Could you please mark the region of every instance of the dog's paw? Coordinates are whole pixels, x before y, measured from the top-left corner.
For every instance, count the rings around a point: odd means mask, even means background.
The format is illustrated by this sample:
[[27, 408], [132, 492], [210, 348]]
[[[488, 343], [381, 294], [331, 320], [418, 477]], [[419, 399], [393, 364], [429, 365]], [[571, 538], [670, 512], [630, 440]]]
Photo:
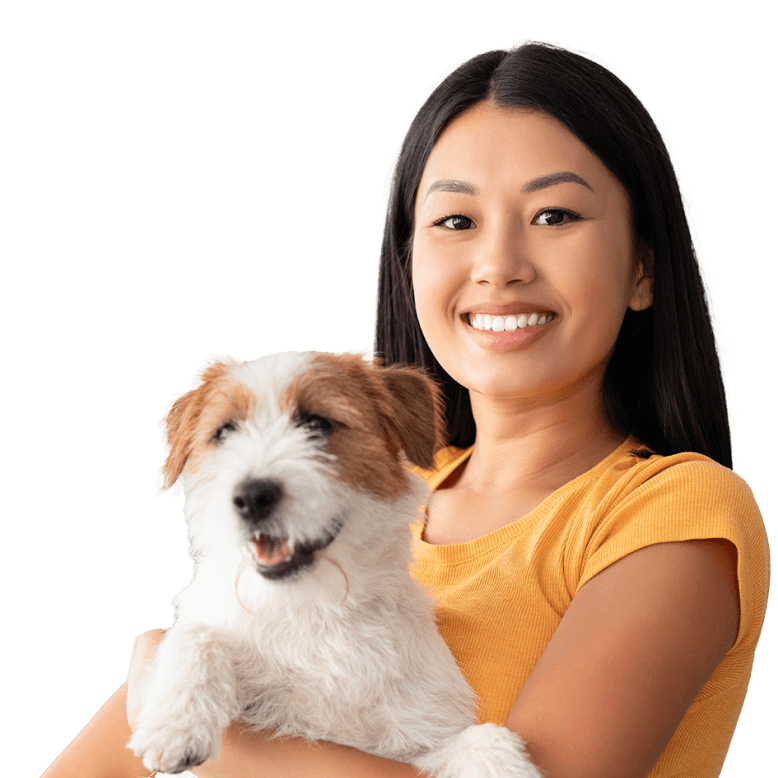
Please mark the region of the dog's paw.
[[176, 774], [204, 763], [206, 760], [218, 757], [220, 742], [220, 733], [215, 734], [205, 728], [181, 728], [165, 724], [159, 725], [140, 724], [128, 746], [141, 759], [147, 769], [163, 773]]
[[491, 724], [471, 726], [445, 741], [438, 747], [413, 761], [414, 766], [438, 778], [542, 778], [542, 774], [529, 758], [522, 739], [508, 729]]

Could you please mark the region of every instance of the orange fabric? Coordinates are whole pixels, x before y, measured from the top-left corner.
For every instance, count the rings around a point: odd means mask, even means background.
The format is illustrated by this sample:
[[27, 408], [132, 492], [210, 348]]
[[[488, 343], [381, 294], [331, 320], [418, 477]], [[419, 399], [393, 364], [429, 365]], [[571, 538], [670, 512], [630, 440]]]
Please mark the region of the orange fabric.
[[[600, 464], [558, 489], [527, 515], [506, 526], [468, 543], [438, 546], [422, 541], [423, 520], [414, 527], [414, 575], [436, 595], [438, 627], [480, 700], [480, 720], [503, 724], [519, 691], [555, 631], [576, 592], [598, 572], [635, 550], [655, 543], [710, 538], [729, 539], [737, 548], [741, 617], [738, 638], [694, 702], [650, 776], [654, 778], [677, 776], [708, 778], [719, 775], [743, 702], [765, 613], [770, 569], [767, 537], [759, 509], [747, 484], [730, 470], [697, 453], [684, 453], [667, 457], [655, 455], [645, 461], [629, 453], [640, 445], [630, 437]], [[445, 448], [438, 454], [433, 471], [418, 471], [434, 489], [470, 455], [471, 449]]]

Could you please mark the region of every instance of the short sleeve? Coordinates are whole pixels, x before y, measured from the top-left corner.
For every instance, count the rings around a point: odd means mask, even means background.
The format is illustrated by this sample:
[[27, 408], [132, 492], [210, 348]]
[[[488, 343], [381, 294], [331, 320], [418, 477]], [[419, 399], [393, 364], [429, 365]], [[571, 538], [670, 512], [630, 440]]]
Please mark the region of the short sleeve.
[[770, 573], [768, 540], [761, 515], [752, 493], [745, 481], [730, 470], [710, 460], [673, 462], [674, 456], [660, 459], [657, 472], [646, 469], [648, 476], [643, 482], [633, 483], [614, 498], [593, 524], [587, 543], [577, 590], [612, 563], [643, 547], [660, 543], [698, 539], [727, 539], [736, 547], [738, 558], [737, 572], [741, 614], [739, 632], [732, 652], [754, 646], [758, 640], [765, 614]]

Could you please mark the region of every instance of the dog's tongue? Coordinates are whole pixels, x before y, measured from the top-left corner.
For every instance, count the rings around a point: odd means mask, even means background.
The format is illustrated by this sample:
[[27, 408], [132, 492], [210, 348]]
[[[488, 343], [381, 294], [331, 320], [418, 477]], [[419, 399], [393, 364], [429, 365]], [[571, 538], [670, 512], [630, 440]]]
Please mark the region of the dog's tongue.
[[274, 539], [261, 536], [259, 539], [254, 541], [258, 561], [263, 564], [269, 566], [281, 563], [289, 558], [291, 554], [287, 540]]

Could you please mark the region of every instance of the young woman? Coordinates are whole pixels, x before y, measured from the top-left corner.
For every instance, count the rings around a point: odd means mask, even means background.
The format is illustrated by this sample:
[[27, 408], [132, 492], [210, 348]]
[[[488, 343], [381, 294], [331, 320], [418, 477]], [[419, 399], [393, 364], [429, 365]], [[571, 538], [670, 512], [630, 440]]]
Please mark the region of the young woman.
[[[416, 539], [416, 576], [437, 593], [440, 628], [480, 700], [480, 719], [511, 727], [525, 739], [532, 759], [550, 778], [718, 776], [744, 699], [765, 610], [769, 576], [767, 541], [759, 511], [746, 484], [732, 472], [726, 403], [708, 310], [675, 177], [660, 135], [639, 101], [615, 76], [583, 57], [549, 46], [531, 43], [511, 52], [490, 52], [465, 63], [437, 88], [412, 123], [398, 162], [385, 232], [380, 275], [376, 353], [389, 364], [413, 363], [426, 367], [446, 388], [449, 442], [426, 477], [436, 490]], [[197, 776], [414, 776], [415, 769], [331, 744], [279, 741], [231, 726], [220, 759], [192, 770]], [[128, 689], [123, 686], [46, 774], [46, 778], [145, 775], [143, 765], [124, 749], [137, 708], [137, 685], [162, 634], [156, 630], [137, 641]]]

